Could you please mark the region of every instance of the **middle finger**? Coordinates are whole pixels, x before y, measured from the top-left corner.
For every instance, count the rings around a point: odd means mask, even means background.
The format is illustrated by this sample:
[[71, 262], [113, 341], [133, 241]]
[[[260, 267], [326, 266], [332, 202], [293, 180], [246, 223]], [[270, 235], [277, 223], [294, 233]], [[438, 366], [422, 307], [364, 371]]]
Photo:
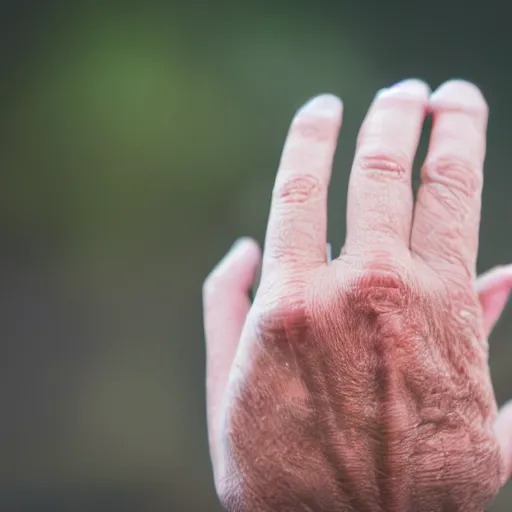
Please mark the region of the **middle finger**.
[[380, 250], [387, 245], [394, 246], [398, 243], [408, 248], [412, 221], [413, 201], [411, 179], [413, 163], [427, 109], [430, 90], [427, 84], [419, 80], [410, 79], [399, 83], [378, 93], [364, 121], [359, 134], [355, 157], [349, 183], [347, 214], [347, 237], [344, 251]]

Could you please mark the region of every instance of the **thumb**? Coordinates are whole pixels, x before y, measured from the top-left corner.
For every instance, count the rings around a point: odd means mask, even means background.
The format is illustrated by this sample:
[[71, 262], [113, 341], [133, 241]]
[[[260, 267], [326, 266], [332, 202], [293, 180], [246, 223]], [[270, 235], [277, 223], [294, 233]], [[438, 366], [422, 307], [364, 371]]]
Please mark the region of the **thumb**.
[[248, 293], [252, 286], [261, 258], [260, 250], [256, 242], [247, 238], [241, 238], [232, 248], [211, 273], [206, 280], [203, 287], [203, 311], [207, 358], [206, 365], [207, 407], [210, 436], [212, 436], [213, 417], [218, 409], [221, 398], [223, 394], [237, 349], [240, 336], [251, 304]]
[[481, 306], [482, 306], [485, 335], [489, 336], [495, 324], [498, 320], [503, 310], [507, 303], [512, 287], [512, 265], [496, 267], [477, 278], [475, 286]]

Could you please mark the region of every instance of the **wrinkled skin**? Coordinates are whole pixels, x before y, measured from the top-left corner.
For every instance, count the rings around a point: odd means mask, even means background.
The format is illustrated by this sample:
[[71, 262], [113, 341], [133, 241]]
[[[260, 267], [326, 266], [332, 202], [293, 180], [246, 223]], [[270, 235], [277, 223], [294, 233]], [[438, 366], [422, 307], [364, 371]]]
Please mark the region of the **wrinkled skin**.
[[[328, 183], [342, 115], [342, 103], [333, 96], [319, 96], [300, 109], [290, 128], [275, 184], [262, 264], [262, 279], [253, 304], [247, 299], [261, 257], [256, 243], [242, 238], [211, 274], [204, 285], [205, 328], [207, 343], [207, 388], [209, 437], [217, 492], [228, 511], [402, 512], [483, 511], [510, 475], [512, 464], [512, 407], [498, 413], [489, 373], [487, 337], [506, 303], [512, 283], [512, 267], [499, 267], [476, 279], [476, 266], [487, 118], [487, 106], [478, 88], [464, 81], [449, 81], [433, 93], [420, 81], [407, 80], [377, 94], [361, 127], [349, 184], [346, 241], [340, 256], [330, 262], [326, 256], [326, 204]], [[422, 183], [414, 205], [411, 184], [411, 169], [424, 118], [429, 112], [434, 116], [429, 149], [422, 171]]]

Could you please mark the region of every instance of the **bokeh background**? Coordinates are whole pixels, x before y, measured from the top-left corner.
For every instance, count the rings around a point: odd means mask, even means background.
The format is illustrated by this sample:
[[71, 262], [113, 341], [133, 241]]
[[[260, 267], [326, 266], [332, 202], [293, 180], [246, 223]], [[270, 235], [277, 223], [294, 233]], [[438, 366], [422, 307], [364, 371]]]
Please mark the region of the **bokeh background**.
[[[449, 77], [468, 77], [483, 88], [491, 108], [479, 270], [512, 261], [510, 144], [512, 75], [508, 57], [512, 52], [508, 13], [481, 3], [445, 2], [365, 2], [278, 0], [203, 2], [68, 2], [15, 0], [0, 2], [0, 511], [220, 511], [214, 494], [207, 447], [204, 408], [204, 350], [200, 296], [203, 278], [240, 234], [263, 239], [271, 188], [284, 136], [295, 109], [313, 94], [331, 91], [345, 100], [345, 118], [330, 194], [329, 239], [338, 250], [343, 239], [347, 179], [357, 130], [374, 92], [404, 77], [419, 76], [436, 86]], [[492, 371], [500, 404], [512, 395], [512, 313], [511, 309], [493, 333], [491, 350]], [[511, 511], [512, 489], [507, 487], [490, 510]]]

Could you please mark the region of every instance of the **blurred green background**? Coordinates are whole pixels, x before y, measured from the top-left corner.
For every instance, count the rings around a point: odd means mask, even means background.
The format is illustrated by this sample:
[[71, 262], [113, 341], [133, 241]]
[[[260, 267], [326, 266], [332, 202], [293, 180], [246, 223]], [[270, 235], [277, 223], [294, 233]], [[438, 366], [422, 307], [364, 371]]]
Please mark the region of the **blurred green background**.
[[[204, 407], [204, 353], [200, 299], [202, 280], [238, 235], [263, 238], [272, 184], [286, 130], [295, 109], [313, 94], [330, 91], [345, 99], [345, 117], [330, 195], [329, 237], [336, 250], [342, 245], [347, 181], [357, 130], [375, 91], [408, 76], [422, 77], [434, 87], [450, 77], [464, 77], [481, 85], [491, 109], [479, 270], [512, 261], [510, 143], [512, 74], [508, 58], [512, 51], [508, 13], [486, 5], [460, 2], [373, 2], [311, 1], [141, 2], [0, 1], [0, 179], [0, 511], [220, 511], [214, 494], [207, 447]], [[491, 350], [492, 371], [500, 404], [512, 395], [512, 314], [510, 309], [493, 334]], [[512, 506], [512, 488], [505, 488], [491, 511], [509, 511]]]

